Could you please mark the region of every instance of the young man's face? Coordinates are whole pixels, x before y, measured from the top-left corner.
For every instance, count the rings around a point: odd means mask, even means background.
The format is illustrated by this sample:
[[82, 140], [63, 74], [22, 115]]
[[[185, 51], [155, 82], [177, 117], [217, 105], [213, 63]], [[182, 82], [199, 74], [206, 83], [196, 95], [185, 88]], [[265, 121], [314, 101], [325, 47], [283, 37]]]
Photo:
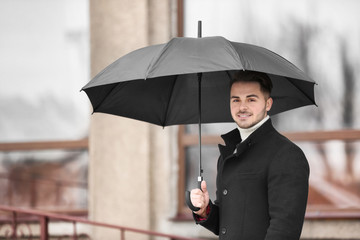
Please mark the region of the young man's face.
[[271, 108], [273, 102], [272, 98], [268, 98], [260, 89], [260, 84], [257, 82], [236, 82], [231, 86], [230, 99], [230, 105], [232, 117], [237, 124], [241, 128], [249, 128], [255, 125], [267, 116], [267, 110], [268, 112]]

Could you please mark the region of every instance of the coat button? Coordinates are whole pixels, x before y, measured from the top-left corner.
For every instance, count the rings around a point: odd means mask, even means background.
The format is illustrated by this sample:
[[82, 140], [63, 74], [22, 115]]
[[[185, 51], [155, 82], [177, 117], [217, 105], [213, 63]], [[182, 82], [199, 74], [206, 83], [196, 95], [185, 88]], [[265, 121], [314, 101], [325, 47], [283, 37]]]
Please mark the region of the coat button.
[[228, 190], [226, 189], [223, 190], [223, 195], [226, 196], [228, 194]]
[[221, 231], [221, 232], [223, 235], [226, 234], [226, 230], [227, 232], [226, 228], [222, 228]]

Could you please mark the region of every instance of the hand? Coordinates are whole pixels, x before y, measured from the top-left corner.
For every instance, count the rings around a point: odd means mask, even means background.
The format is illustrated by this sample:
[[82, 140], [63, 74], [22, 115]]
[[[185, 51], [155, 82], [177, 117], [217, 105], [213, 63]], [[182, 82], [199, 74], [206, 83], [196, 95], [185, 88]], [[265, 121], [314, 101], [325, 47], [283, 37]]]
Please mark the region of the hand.
[[201, 189], [203, 190], [197, 189], [195, 189], [191, 190], [190, 198], [193, 205], [196, 207], [200, 208], [200, 210], [195, 212], [193, 212], [201, 217], [206, 218], [207, 216], [206, 211], [207, 207], [209, 204], [209, 194], [207, 190], [206, 182], [202, 180], [201, 185]]

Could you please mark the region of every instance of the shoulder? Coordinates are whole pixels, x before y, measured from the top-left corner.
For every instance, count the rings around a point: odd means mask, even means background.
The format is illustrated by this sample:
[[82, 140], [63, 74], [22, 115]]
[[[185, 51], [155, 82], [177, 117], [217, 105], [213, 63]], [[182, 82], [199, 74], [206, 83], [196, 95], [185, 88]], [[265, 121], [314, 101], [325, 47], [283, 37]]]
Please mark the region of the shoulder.
[[276, 131], [275, 131], [270, 138], [273, 146], [276, 150], [272, 159], [271, 165], [275, 166], [280, 169], [284, 168], [288, 169], [291, 168], [295, 170], [298, 169], [302, 169], [308, 172], [309, 171], [309, 167], [307, 159], [304, 153], [300, 147], [283, 135]]

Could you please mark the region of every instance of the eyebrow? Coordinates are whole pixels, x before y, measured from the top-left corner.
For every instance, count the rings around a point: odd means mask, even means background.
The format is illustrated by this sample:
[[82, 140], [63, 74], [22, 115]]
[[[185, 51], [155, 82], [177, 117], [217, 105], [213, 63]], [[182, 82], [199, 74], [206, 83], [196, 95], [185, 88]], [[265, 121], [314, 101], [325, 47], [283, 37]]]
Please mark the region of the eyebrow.
[[[251, 95], [247, 95], [246, 98], [253, 98], [251, 97], [259, 98], [259, 96], [255, 94], [249, 94]], [[231, 96], [231, 98], [241, 98], [238, 96]]]
[[259, 98], [259, 96], [255, 94], [251, 94], [246, 96], [248, 97], [246, 98], [256, 97], [254, 98]]

